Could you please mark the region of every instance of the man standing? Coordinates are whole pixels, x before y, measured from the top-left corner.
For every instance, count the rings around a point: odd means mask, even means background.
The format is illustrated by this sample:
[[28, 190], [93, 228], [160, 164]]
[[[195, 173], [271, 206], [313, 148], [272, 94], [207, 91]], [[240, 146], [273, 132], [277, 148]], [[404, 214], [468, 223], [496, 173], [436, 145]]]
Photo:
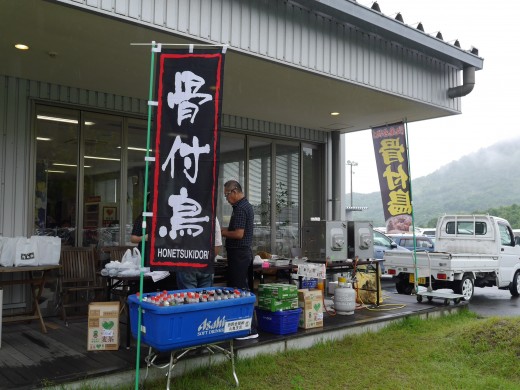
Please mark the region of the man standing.
[[[254, 213], [253, 208], [243, 193], [241, 185], [236, 180], [229, 180], [224, 185], [224, 195], [226, 199], [232, 206], [233, 210], [228, 228], [222, 228], [222, 237], [226, 238], [225, 244], [227, 255], [227, 286], [242, 289], [253, 289], [253, 257], [251, 248], [253, 235], [253, 231]], [[254, 319], [249, 335], [242, 337], [236, 339], [243, 340], [258, 338], [258, 334], [256, 330], [256, 320]]]
[[253, 232], [254, 213], [253, 208], [243, 193], [241, 185], [236, 180], [229, 180], [224, 185], [224, 195], [226, 199], [232, 206], [233, 210], [228, 228], [222, 228], [222, 237], [226, 238], [225, 244], [227, 255], [228, 264], [227, 269], [227, 286], [243, 289], [250, 289], [253, 283], [252, 276], [253, 278], [252, 265], [253, 257], [251, 248], [252, 244]]
[[[207, 273], [196, 270], [190, 271], [176, 271], [177, 285], [178, 289], [187, 289], [200, 288], [211, 287], [213, 283], [214, 274]], [[214, 244], [215, 256], [219, 254], [222, 245], [222, 241], [221, 230], [218, 218], [215, 218], [215, 240]]]

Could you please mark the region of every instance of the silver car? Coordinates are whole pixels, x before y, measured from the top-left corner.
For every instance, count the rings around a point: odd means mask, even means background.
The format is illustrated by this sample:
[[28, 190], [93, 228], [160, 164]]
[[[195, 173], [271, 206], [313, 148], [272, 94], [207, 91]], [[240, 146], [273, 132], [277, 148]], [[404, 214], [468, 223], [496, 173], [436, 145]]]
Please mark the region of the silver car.
[[[384, 253], [388, 250], [402, 250], [407, 251], [409, 250], [396, 244], [391, 238], [380, 232], [374, 229], [373, 233], [374, 239], [373, 237], [374, 257], [376, 259], [383, 259]], [[381, 265], [382, 274], [386, 273], [385, 272], [384, 261]]]

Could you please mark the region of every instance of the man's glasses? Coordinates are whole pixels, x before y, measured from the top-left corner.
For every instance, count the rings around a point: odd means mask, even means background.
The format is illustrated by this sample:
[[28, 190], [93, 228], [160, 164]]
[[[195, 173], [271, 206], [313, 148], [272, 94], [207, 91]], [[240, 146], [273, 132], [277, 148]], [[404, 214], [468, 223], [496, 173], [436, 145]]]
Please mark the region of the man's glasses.
[[236, 188], [233, 189], [228, 192], [225, 192], [224, 195], [226, 199], [230, 194], [236, 190]]

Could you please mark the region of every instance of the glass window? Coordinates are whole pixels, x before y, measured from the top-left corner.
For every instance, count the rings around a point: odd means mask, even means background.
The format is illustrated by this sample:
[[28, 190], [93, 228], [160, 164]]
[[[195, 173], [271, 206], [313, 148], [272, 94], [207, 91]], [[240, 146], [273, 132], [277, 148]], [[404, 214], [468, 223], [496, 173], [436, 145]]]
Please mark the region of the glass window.
[[302, 167], [303, 171], [301, 176], [302, 180], [302, 211], [303, 221], [310, 221], [312, 217], [319, 217], [322, 221], [324, 218], [324, 204], [322, 196], [324, 187], [323, 180], [323, 167], [322, 148], [317, 145], [304, 145], [302, 149]]
[[[220, 139], [220, 155], [218, 197], [217, 213], [221, 227], [227, 227], [232, 213], [232, 207], [225, 199], [223, 195], [224, 184], [229, 180], [233, 179], [238, 181], [245, 187], [245, 136], [229, 133], [222, 133]], [[249, 188], [244, 188], [247, 195], [250, 193]]]
[[122, 118], [101, 114], [85, 113], [83, 160], [84, 168], [84, 188], [83, 240], [82, 245], [86, 246], [94, 244], [101, 246], [118, 245], [119, 241], [120, 198], [121, 150]]
[[276, 254], [280, 256], [291, 257], [290, 249], [293, 247], [300, 247], [299, 242], [299, 172], [300, 150], [298, 145], [294, 145], [276, 144], [276, 177], [275, 213], [276, 239]]
[[374, 241], [374, 245], [382, 246], [388, 249], [391, 249], [392, 245], [392, 240], [385, 236], [381, 233], [377, 231], [373, 230]]
[[[142, 212], [145, 189], [145, 165], [147, 126], [147, 120], [36, 104], [36, 126], [35, 209], [34, 214], [35, 234], [60, 236], [64, 245], [89, 246], [123, 245], [129, 242], [133, 223]], [[319, 183], [323, 166], [321, 145], [307, 145], [303, 147], [303, 165], [300, 160], [300, 143], [276, 142], [269, 138], [250, 137], [233, 133], [221, 133], [220, 145], [219, 195], [217, 202], [217, 214], [222, 226], [228, 226], [232, 208], [222, 196], [223, 185], [227, 180], [236, 179], [243, 185], [245, 193], [255, 210], [253, 252], [264, 251], [290, 257], [290, 248], [299, 246], [300, 214], [305, 218], [323, 217], [322, 187]], [[302, 211], [300, 199], [304, 202]]]
[[487, 224], [484, 222], [475, 222], [475, 235], [486, 235], [487, 233]]
[[[474, 229], [474, 225], [473, 221], [461, 221], [457, 222], [451, 221], [446, 223], [446, 233], [449, 234], [473, 235]], [[455, 232], [455, 228], [456, 226], [456, 230]]]
[[270, 140], [263, 140], [255, 138], [250, 138], [249, 143], [249, 185], [248, 198], [255, 210], [255, 218], [253, 240], [253, 253], [255, 254], [260, 251], [273, 253], [271, 243], [272, 221], [271, 198], [271, 166], [272, 162], [271, 155], [271, 144]]
[[413, 239], [402, 239], [401, 244], [399, 245], [406, 247], [413, 247], [414, 243], [413, 245]]
[[35, 209], [34, 213], [35, 223], [35, 235], [41, 235], [58, 236], [62, 238], [62, 246], [75, 245], [76, 223], [77, 188], [79, 125], [79, 115], [78, 111], [61, 108], [37, 105], [36, 110], [36, 130]]
[[512, 233], [508, 226], [498, 223], [501, 240], [501, 245], [506, 246], [514, 246], [514, 241]]
[[[144, 202], [146, 174], [144, 157], [146, 156], [147, 134], [147, 120], [129, 119], [128, 124], [126, 153], [127, 157], [127, 166], [126, 187], [127, 195], [126, 199], [127, 203], [125, 220], [126, 224], [124, 240], [127, 246], [130, 244], [130, 237], [134, 221], [142, 214], [143, 210]], [[152, 147], [154, 140], [150, 139], [150, 147]], [[152, 174], [150, 165], [148, 175]], [[149, 155], [153, 156], [154, 154], [151, 150]]]

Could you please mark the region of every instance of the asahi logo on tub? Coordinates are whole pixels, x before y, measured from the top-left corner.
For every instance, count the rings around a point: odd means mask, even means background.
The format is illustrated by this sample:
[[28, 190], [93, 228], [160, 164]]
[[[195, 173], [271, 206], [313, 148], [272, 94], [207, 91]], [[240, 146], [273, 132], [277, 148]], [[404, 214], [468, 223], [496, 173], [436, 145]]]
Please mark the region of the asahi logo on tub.
[[199, 325], [197, 334], [200, 336], [208, 335], [212, 334], [221, 333], [224, 331], [225, 324], [226, 322], [225, 317], [224, 315], [221, 319], [220, 315], [216, 320], [212, 321], [207, 319], [207, 318]]
[[252, 319], [248, 318], [230, 321], [226, 321], [225, 316], [221, 318], [220, 315], [216, 320], [212, 321], [208, 320], [207, 318], [199, 325], [197, 333], [198, 336], [204, 336], [221, 333], [237, 332], [238, 331], [247, 330], [251, 328], [251, 323]]

